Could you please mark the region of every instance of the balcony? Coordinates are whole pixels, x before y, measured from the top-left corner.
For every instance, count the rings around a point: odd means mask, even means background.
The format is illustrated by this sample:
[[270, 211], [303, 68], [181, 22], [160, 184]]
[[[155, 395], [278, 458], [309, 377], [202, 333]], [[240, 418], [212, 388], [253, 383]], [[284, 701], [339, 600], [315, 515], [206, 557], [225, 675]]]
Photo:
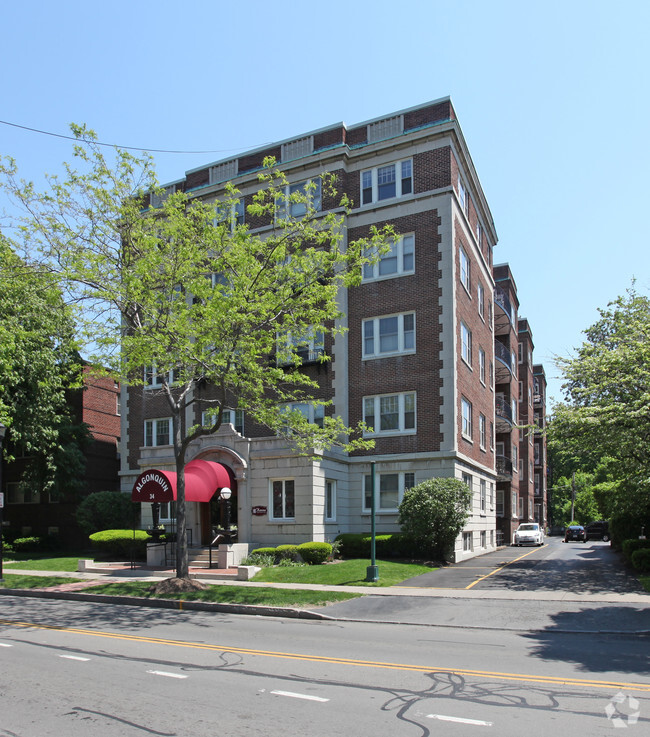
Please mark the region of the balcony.
[[496, 397], [495, 402], [495, 417], [496, 433], [510, 433], [513, 424], [512, 409], [508, 401], [501, 397]]
[[297, 366], [317, 365], [327, 367], [327, 362], [323, 361], [324, 351], [322, 347], [311, 348], [305, 347], [301, 347], [296, 350], [296, 356], [277, 356], [277, 365], [282, 367]]
[[509, 382], [514, 374], [512, 362], [512, 354], [508, 347], [498, 340], [494, 340], [495, 364], [495, 382], [496, 384]]
[[511, 328], [515, 327], [514, 311], [508, 295], [502, 288], [497, 285], [494, 291], [494, 297], [495, 307], [494, 318], [495, 332], [499, 334], [510, 331]]
[[496, 463], [497, 481], [510, 481], [512, 478], [512, 461], [508, 457], [501, 455], [496, 455]]

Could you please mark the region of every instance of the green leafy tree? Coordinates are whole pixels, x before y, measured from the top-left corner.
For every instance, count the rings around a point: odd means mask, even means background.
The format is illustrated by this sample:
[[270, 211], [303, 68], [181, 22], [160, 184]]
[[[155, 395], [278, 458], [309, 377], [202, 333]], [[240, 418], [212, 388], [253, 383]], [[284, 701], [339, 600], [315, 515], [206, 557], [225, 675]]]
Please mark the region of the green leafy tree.
[[636, 291], [633, 285], [624, 296], [619, 297], [600, 312], [600, 319], [585, 331], [586, 339], [573, 357], [557, 359], [563, 373], [566, 402], [555, 406], [549, 429], [549, 443], [555, 447], [563, 446], [583, 470], [594, 472], [603, 460], [607, 459], [607, 478], [598, 481], [602, 485], [595, 494], [597, 498], [605, 494], [610, 511], [615, 508], [619, 514], [650, 515], [650, 358], [650, 299]]
[[[144, 383], [146, 366], [163, 379], [160, 391], [168, 402], [177, 475], [177, 578], [188, 578], [184, 468], [188, 444], [202, 435], [214, 432], [221, 425], [223, 408], [236, 406], [273, 432], [289, 434], [297, 452], [312, 453], [339, 444], [346, 448], [369, 446], [334, 416], [326, 416], [322, 427], [309, 423], [301, 413], [282, 411], [289, 402], [324, 403], [314, 398], [318, 383], [300, 370], [300, 345], [315, 334], [332, 335], [341, 332], [341, 310], [337, 299], [340, 289], [361, 283], [362, 267], [384, 247], [385, 235], [373, 231], [369, 238], [345, 242], [344, 215], [348, 202], [341, 197], [335, 209], [321, 214], [314, 206], [314, 190], [308, 187], [285, 198], [287, 179], [267, 160], [248, 214], [269, 227], [253, 232], [228, 217], [239, 204], [239, 193], [230, 186], [221, 202], [209, 202], [178, 191], [166, 197], [158, 187], [151, 159], [116, 149], [110, 162], [104, 155], [93, 132], [74, 125], [79, 142], [73, 151], [80, 167], [66, 166], [65, 180], [50, 179], [47, 193], [37, 193], [32, 185], [19, 180], [14, 162], [4, 163], [4, 184], [26, 211], [23, 231], [27, 249], [37, 252], [62, 281], [71, 300], [85, 308], [76, 316], [88, 345], [94, 349], [93, 362], [107, 367], [132, 386]], [[186, 426], [187, 408], [200, 397], [206, 383], [216, 389], [208, 425]], [[322, 176], [322, 194], [333, 202], [336, 195], [332, 176]], [[150, 191], [155, 194], [157, 207], [150, 206]]]
[[128, 496], [116, 491], [102, 491], [88, 495], [79, 505], [76, 512], [77, 523], [82, 530], [89, 535], [96, 532], [111, 529], [128, 529], [132, 527], [134, 522], [134, 505]]
[[472, 493], [468, 486], [459, 480], [452, 478], [431, 478], [404, 492], [399, 508], [399, 523], [404, 533], [424, 554], [429, 555], [434, 559], [443, 559], [453, 547], [454, 542], [468, 518], [472, 497]]
[[16, 253], [9, 240], [0, 235], [0, 421], [9, 428], [4, 447], [6, 459], [11, 461], [16, 451], [28, 458], [21, 483], [35, 492], [47, 492], [54, 496], [64, 492], [81, 491], [85, 463], [82, 451], [89, 439], [87, 428], [73, 420], [69, 410], [67, 392], [81, 382], [81, 365], [74, 337], [74, 322], [55, 279], [41, 270], [27, 265]]

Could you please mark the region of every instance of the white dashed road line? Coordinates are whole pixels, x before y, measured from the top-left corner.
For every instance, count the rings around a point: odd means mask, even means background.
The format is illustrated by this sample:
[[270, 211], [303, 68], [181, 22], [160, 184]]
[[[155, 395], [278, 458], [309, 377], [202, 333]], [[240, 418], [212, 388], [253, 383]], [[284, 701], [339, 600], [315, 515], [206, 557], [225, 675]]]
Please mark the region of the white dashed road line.
[[186, 679], [189, 677], [186, 675], [180, 674], [162, 671], [152, 670], [145, 671], [150, 674], [173, 678], [180, 679]]
[[449, 722], [460, 723], [475, 726], [493, 726], [492, 722], [477, 720], [456, 717], [443, 715], [431, 714], [426, 716], [429, 718]]
[[271, 694], [312, 701], [321, 702], [328, 702], [329, 699], [315, 696], [283, 691], [275, 690], [270, 692]]
[[66, 655], [59, 655], [60, 658], [72, 660], [85, 662], [90, 661], [90, 658], [78, 656]]

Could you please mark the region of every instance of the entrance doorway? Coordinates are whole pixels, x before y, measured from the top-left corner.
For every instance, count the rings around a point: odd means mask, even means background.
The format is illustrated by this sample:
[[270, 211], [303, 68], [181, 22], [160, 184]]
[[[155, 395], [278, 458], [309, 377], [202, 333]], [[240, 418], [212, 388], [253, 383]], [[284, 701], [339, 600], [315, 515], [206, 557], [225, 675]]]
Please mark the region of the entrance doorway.
[[[210, 545], [216, 535], [224, 529], [225, 523], [225, 502], [219, 499], [219, 490], [213, 496], [209, 502], [200, 503], [201, 545], [206, 546]], [[229, 501], [230, 509], [230, 525], [233, 535], [236, 534], [237, 524], [237, 483], [231, 473], [231, 485], [232, 495]]]

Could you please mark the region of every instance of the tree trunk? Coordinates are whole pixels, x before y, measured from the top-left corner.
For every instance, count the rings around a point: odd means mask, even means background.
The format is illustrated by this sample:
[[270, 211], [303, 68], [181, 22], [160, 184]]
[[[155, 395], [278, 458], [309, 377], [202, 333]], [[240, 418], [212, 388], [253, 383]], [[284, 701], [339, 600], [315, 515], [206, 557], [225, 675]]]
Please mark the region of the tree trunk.
[[185, 495], [185, 477], [184, 472], [185, 460], [185, 448], [182, 436], [182, 419], [181, 414], [183, 410], [181, 405], [174, 413], [173, 418], [174, 446], [174, 452], [176, 465], [177, 483], [176, 517], [177, 526], [176, 559], [176, 576], [180, 579], [189, 578], [189, 564], [187, 538], [187, 525]]

